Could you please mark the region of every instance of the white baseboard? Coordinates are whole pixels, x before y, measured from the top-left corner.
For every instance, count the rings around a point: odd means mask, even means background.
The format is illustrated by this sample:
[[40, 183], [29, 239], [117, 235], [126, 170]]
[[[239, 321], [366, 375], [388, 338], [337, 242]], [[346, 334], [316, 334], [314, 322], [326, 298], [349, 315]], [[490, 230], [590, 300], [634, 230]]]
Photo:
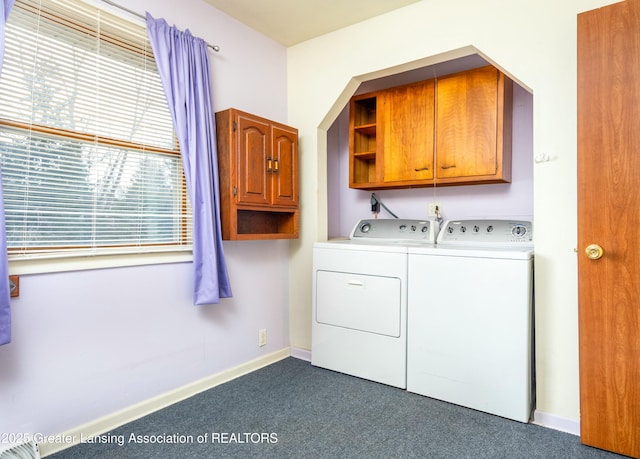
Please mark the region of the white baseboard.
[[293, 348], [292, 346], [291, 351], [291, 356], [296, 358], [310, 362], [311, 360], [311, 351], [305, 349], [297, 348]]
[[291, 356], [291, 349], [288, 347], [221, 372], [136, 404], [72, 429], [55, 437], [59, 438], [72, 439], [68, 442], [46, 443], [38, 444], [42, 458], [80, 443], [80, 439], [91, 437], [103, 434], [132, 421], [188, 398], [194, 395], [264, 367]]
[[534, 413], [533, 423], [545, 427], [561, 431], [578, 436], [580, 435], [580, 420], [565, 418], [554, 414], [542, 412], [537, 410]]

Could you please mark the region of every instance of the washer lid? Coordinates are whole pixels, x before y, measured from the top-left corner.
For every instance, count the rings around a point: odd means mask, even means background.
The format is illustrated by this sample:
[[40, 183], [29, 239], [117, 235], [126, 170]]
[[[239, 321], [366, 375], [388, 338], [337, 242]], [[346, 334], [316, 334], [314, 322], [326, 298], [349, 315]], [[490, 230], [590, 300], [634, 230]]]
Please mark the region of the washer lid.
[[430, 255], [435, 260], [439, 257], [482, 258], [489, 259], [528, 260], [534, 259], [534, 252], [532, 247], [525, 247], [467, 246], [459, 245], [437, 244], [431, 247], [414, 245], [408, 247], [408, 255]]

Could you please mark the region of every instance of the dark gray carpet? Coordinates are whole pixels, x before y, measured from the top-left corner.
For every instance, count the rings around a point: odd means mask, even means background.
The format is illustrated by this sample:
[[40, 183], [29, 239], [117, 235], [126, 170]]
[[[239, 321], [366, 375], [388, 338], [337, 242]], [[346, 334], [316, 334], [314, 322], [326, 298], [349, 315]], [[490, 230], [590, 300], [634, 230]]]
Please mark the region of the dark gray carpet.
[[[293, 358], [288, 358], [257, 371], [194, 396], [186, 400], [118, 428], [102, 439], [112, 443], [78, 445], [49, 457], [58, 459], [93, 458], [390, 458], [508, 458], [611, 459], [623, 457], [579, 444], [579, 437], [531, 424], [523, 424], [410, 393], [383, 385], [311, 366], [308, 362]], [[161, 439], [165, 444], [152, 443]]]

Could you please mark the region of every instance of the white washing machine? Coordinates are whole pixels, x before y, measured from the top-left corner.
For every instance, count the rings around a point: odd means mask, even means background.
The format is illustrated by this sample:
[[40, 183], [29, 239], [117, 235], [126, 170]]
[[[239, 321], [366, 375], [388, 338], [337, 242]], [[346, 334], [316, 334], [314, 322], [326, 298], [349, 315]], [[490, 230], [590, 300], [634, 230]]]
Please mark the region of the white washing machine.
[[533, 235], [531, 222], [494, 220], [447, 221], [439, 234], [435, 248], [410, 247], [408, 254], [408, 329], [407, 390], [416, 393], [522, 422], [529, 422], [533, 400]]
[[401, 388], [406, 388], [407, 300], [407, 260], [408, 244], [433, 246], [437, 233], [437, 223], [430, 221], [390, 219], [359, 220], [348, 239], [319, 242], [314, 245], [313, 262], [312, 339], [312, 364], [317, 366]]

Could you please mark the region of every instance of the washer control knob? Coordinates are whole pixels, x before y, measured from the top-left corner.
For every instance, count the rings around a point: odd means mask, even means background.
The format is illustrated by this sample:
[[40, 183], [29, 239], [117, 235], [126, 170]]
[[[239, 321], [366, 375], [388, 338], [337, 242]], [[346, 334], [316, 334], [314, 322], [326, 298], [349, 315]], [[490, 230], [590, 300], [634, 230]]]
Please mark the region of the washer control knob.
[[360, 227], [360, 231], [363, 233], [367, 233], [369, 232], [371, 228], [371, 224], [368, 222], [364, 222]]
[[512, 229], [512, 235], [517, 238], [519, 238], [523, 237], [527, 233], [527, 229], [526, 226], [522, 225], [515, 225]]

